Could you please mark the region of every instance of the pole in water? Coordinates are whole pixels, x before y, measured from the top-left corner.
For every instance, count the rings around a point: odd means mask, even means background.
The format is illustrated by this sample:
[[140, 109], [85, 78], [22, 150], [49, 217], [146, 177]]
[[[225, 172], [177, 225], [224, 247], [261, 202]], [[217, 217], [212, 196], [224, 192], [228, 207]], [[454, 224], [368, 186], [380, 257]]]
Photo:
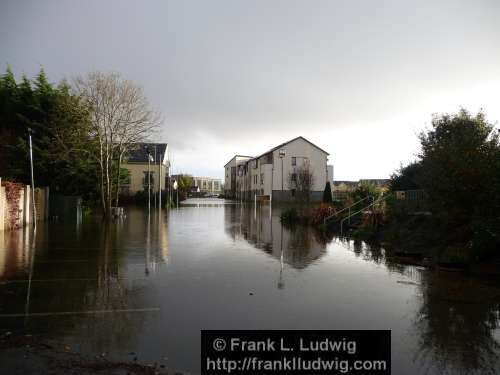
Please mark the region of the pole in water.
[[150, 212], [150, 195], [151, 191], [150, 184], [150, 179], [151, 175], [150, 170], [150, 156], [148, 152], [148, 212]]
[[162, 179], [161, 178], [161, 173], [162, 159], [162, 155], [160, 152], [159, 159], [160, 159], [159, 166], [159, 195], [158, 208], [161, 209], [161, 197], [162, 193], [161, 184]]
[[[156, 161], [157, 157], [157, 149], [155, 144], [154, 149], [154, 162], [152, 163], [156, 164], [157, 160]], [[157, 200], [156, 197], [156, 193], [157, 192], [153, 191], [154, 199], [154, 207], [156, 207]], [[154, 187], [153, 185], [153, 190], [155, 190]]]
[[151, 201], [151, 170], [150, 165], [153, 158], [150, 151], [149, 147], [146, 147], [147, 154], [148, 160], [148, 213], [150, 213]]
[[28, 128], [29, 138], [30, 155], [31, 173], [31, 178], [32, 202], [32, 206], [33, 224], [36, 228], [36, 216], [35, 195], [34, 174], [33, 158], [32, 143], [32, 132], [31, 128]]

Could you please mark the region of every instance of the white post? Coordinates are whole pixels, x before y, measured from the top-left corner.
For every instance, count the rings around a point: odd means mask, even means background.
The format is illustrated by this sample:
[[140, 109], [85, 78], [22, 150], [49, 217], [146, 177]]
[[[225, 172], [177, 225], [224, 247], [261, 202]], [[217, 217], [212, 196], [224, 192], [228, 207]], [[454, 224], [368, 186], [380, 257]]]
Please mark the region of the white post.
[[30, 153], [31, 173], [31, 181], [32, 187], [31, 185], [32, 193], [32, 203], [33, 223], [34, 227], [36, 228], [36, 216], [35, 195], [34, 174], [33, 160], [32, 143], [31, 129], [29, 129], [29, 139]]
[[161, 175], [162, 159], [162, 155], [160, 152], [159, 170], [159, 193], [158, 208], [160, 209], [162, 208], [161, 203], [161, 193], [162, 195], [161, 184], [162, 180]]
[[[155, 144], [154, 149], [154, 164], [156, 164], [157, 154], [157, 149]], [[154, 191], [154, 185], [153, 187], [154, 203], [154, 207], [156, 207], [157, 200], [156, 197], [156, 193]]]
[[150, 185], [150, 174], [151, 176], [150, 167], [150, 154], [148, 150], [148, 215], [150, 212], [150, 194], [151, 190]]

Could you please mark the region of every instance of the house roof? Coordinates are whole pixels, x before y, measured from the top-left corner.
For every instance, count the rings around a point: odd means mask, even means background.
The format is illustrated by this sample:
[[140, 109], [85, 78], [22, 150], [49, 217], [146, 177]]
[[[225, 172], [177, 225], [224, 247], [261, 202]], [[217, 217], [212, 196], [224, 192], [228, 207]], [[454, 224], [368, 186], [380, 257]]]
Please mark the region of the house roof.
[[153, 162], [157, 162], [161, 160], [159, 160], [160, 154], [165, 155], [168, 143], [137, 143], [128, 153], [127, 158], [127, 162], [134, 163], [148, 163], [148, 154], [147, 150], [148, 148], [154, 160], [155, 156], [155, 147], [156, 149], [156, 160]]
[[322, 149], [305, 138], [301, 136], [299, 136], [297, 137], [292, 139], [281, 144], [280, 144], [256, 157], [254, 158], [256, 159], [266, 154], [274, 151], [285, 146], [286, 145], [299, 139], [301, 139], [312, 145], [312, 146], [316, 148], [327, 155], [329, 155], [329, 153]]

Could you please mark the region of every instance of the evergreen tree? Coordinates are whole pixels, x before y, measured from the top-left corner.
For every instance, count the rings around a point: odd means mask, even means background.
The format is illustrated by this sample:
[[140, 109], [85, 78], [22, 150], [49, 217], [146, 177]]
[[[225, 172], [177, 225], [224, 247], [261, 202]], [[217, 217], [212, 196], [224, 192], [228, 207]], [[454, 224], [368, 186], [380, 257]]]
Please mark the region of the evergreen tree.
[[16, 83], [12, 70], [8, 67], [6, 73], [0, 76], [0, 175], [5, 178], [30, 184], [29, 150], [27, 139], [29, 127], [33, 130], [33, 150], [35, 165], [35, 182], [37, 186], [50, 186], [51, 191], [74, 195], [92, 196], [96, 191], [95, 167], [81, 150], [91, 151], [93, 142], [86, 127], [88, 120], [88, 110], [77, 96], [73, 95], [67, 83], [63, 82], [57, 87], [50, 83], [42, 68], [32, 82], [23, 74], [20, 84]]
[[326, 182], [325, 188], [323, 194], [323, 202], [326, 203], [332, 203], [332, 193], [331, 188], [329, 180], [328, 182]]

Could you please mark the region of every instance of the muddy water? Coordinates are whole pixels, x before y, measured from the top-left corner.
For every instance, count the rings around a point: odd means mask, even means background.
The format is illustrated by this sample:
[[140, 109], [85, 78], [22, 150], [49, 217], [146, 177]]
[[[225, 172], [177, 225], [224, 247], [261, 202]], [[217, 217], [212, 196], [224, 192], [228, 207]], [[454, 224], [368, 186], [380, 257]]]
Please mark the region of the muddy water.
[[34, 237], [29, 230], [0, 234], [0, 333], [6, 331], [35, 334], [63, 342], [74, 350], [92, 355], [105, 353], [110, 359], [130, 361], [135, 355], [141, 363], [159, 363], [183, 372], [199, 373], [200, 329], [391, 329], [393, 374], [479, 374], [500, 372], [499, 328], [500, 284], [494, 280], [466, 277], [460, 274], [428, 271], [422, 268], [392, 264], [386, 260], [383, 249], [370, 247], [365, 244], [326, 238], [309, 228], [288, 229], [281, 226], [278, 208], [271, 213], [268, 206], [253, 208], [216, 200], [192, 200], [180, 208], [148, 215], [146, 211], [130, 208], [126, 219], [107, 226], [96, 220], [88, 220], [81, 223], [52, 223], [39, 226]]

